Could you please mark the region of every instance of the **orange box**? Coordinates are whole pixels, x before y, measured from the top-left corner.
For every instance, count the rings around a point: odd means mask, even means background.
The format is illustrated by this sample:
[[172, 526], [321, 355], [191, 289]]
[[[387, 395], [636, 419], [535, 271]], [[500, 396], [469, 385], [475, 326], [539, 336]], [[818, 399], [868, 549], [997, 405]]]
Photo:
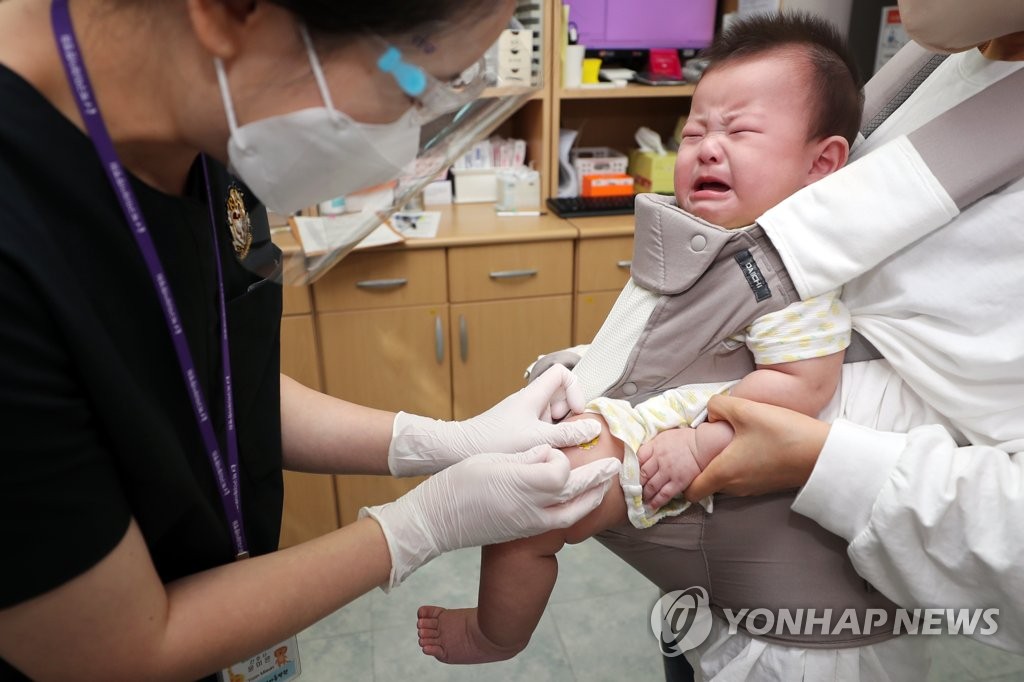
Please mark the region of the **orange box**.
[[587, 174], [582, 176], [582, 197], [628, 196], [634, 194], [634, 178], [624, 173], [605, 173], [603, 174]]

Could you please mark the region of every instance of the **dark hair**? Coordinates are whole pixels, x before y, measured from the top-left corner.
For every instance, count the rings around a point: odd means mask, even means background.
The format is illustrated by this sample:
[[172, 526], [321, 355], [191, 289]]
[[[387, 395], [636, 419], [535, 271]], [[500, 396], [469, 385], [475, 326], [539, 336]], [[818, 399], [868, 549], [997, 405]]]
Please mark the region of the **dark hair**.
[[476, 15], [483, 15], [494, 8], [494, 0], [416, 0], [412, 2], [389, 0], [270, 0], [275, 4], [288, 9], [305, 22], [311, 32], [323, 37], [343, 37], [369, 32], [387, 36], [407, 34], [415, 31], [447, 22], [455, 22]]
[[724, 65], [779, 50], [790, 50], [804, 57], [811, 71], [810, 104], [817, 109], [810, 125], [809, 139], [820, 139], [833, 135], [842, 135], [852, 145], [859, 130], [863, 106], [862, 84], [856, 66], [843, 38], [833, 24], [819, 17], [803, 12], [775, 12], [752, 15], [735, 20], [703, 54], [710, 62], [706, 73]]

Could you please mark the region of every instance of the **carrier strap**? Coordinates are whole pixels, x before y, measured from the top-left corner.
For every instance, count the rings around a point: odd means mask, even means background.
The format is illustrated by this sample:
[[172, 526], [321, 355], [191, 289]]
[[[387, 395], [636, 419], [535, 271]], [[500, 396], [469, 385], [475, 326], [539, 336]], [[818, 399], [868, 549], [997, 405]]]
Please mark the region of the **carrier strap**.
[[858, 331], [855, 329], [852, 331], [850, 344], [845, 351], [844, 360], [844, 364], [848, 364], [873, 360], [882, 359], [882, 355], [872, 343], [868, 340]]
[[[908, 138], [936, 178], [960, 209], [1024, 175], [1024, 146], [1013, 141], [1018, 133], [1020, 112], [1024, 109], [1024, 68], [1005, 77], [909, 134]], [[864, 126], [861, 132], [867, 138], [909, 97], [947, 56], [931, 53], [912, 41], [899, 51], [865, 87]]]
[[934, 175], [961, 209], [1008, 183], [1024, 176], [1024, 145], [1019, 142], [1021, 113], [1024, 109], [1024, 68], [1003, 78], [907, 136]]
[[864, 91], [865, 98], [862, 118], [865, 122], [860, 130], [866, 139], [894, 112], [906, 101], [909, 97], [945, 59], [948, 55], [932, 53], [912, 41], [891, 58], [865, 86]]

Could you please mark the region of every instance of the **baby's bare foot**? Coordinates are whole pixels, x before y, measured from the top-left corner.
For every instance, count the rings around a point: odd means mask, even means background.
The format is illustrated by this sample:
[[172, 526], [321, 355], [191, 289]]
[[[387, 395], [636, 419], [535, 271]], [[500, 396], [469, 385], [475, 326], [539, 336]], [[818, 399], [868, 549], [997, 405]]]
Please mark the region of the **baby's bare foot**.
[[417, 627], [420, 646], [424, 654], [435, 657], [439, 661], [450, 664], [473, 664], [500, 661], [512, 658], [525, 647], [526, 642], [519, 646], [503, 647], [492, 643], [480, 630], [477, 619], [477, 609], [447, 609], [435, 606], [422, 606], [418, 611]]

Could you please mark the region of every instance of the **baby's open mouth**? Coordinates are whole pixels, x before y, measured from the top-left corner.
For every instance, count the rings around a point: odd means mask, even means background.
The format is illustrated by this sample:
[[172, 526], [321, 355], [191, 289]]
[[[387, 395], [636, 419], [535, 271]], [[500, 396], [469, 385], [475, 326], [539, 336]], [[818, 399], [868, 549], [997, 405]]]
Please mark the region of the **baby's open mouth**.
[[726, 192], [732, 189], [724, 183], [716, 181], [704, 181], [697, 183], [696, 187], [697, 191]]

